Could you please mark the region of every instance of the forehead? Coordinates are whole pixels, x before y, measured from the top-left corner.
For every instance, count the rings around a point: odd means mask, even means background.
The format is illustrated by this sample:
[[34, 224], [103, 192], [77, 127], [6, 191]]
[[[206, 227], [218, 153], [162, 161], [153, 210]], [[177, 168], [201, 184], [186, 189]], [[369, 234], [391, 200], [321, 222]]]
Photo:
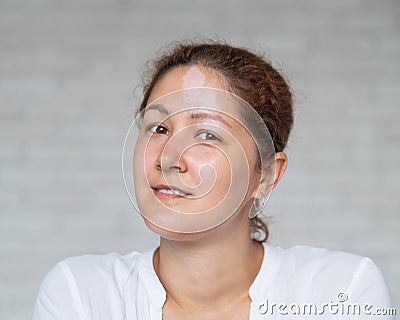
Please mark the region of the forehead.
[[169, 71], [157, 82], [152, 91], [148, 103], [150, 104], [157, 99], [172, 92], [184, 89], [192, 88], [205, 87], [226, 90], [226, 87], [223, 83], [222, 79], [216, 73], [201, 67], [195, 66], [180, 66]]

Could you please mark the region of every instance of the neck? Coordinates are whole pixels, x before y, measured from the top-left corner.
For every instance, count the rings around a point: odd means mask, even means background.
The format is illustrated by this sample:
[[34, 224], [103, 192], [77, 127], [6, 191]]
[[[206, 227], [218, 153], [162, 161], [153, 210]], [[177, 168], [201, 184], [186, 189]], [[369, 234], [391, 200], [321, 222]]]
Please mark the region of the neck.
[[240, 228], [235, 228], [235, 224], [228, 221], [221, 226], [197, 235], [189, 241], [180, 241], [161, 238], [160, 245], [154, 256], [154, 264], [157, 274], [167, 293], [167, 296], [178, 304], [192, 310], [200, 309], [206, 306], [210, 308], [232, 304], [237, 300], [248, 299], [248, 291], [260, 268], [263, 257], [263, 246], [251, 239], [248, 232], [243, 232], [243, 224], [237, 223]]

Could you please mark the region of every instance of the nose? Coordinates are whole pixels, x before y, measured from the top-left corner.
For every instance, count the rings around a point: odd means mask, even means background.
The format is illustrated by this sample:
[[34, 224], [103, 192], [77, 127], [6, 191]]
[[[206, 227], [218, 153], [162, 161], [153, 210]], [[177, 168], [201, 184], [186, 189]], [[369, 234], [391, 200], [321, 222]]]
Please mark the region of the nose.
[[170, 138], [162, 147], [160, 151], [158, 156], [156, 165], [158, 169], [164, 172], [173, 171], [177, 171], [181, 174], [187, 170], [187, 165], [185, 159], [185, 147], [183, 141], [177, 141], [179, 140], [176, 135]]

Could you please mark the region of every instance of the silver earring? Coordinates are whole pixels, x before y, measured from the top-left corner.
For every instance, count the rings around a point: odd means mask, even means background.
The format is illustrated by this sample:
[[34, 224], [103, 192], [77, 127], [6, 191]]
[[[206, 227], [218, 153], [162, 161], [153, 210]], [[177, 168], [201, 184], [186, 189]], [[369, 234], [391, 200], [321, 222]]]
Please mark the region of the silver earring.
[[263, 209], [266, 203], [266, 202], [265, 198], [262, 198], [262, 202], [260, 206], [260, 203], [261, 199], [256, 198], [254, 201], [253, 205], [249, 213], [249, 218], [251, 219], [256, 217]]

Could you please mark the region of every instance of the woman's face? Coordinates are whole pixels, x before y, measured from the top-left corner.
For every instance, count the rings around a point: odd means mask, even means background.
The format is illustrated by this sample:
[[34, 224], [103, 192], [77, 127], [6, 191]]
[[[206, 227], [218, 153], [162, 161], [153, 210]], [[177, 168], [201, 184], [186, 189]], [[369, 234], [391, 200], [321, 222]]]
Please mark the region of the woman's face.
[[[190, 67], [183, 66], [169, 71], [155, 86], [150, 96], [148, 105], [143, 112], [143, 123], [135, 149], [134, 162], [135, 191], [140, 211], [147, 221], [163, 229], [180, 233], [188, 233], [202, 231], [212, 228], [223, 222], [235, 212], [242, 210], [252, 199], [257, 192], [259, 177], [256, 169], [257, 150], [251, 136], [238, 120], [234, 110], [229, 110], [229, 103], [224, 85], [217, 76], [210, 72], [194, 66]], [[220, 90], [201, 89], [197, 87], [215, 88]]]

